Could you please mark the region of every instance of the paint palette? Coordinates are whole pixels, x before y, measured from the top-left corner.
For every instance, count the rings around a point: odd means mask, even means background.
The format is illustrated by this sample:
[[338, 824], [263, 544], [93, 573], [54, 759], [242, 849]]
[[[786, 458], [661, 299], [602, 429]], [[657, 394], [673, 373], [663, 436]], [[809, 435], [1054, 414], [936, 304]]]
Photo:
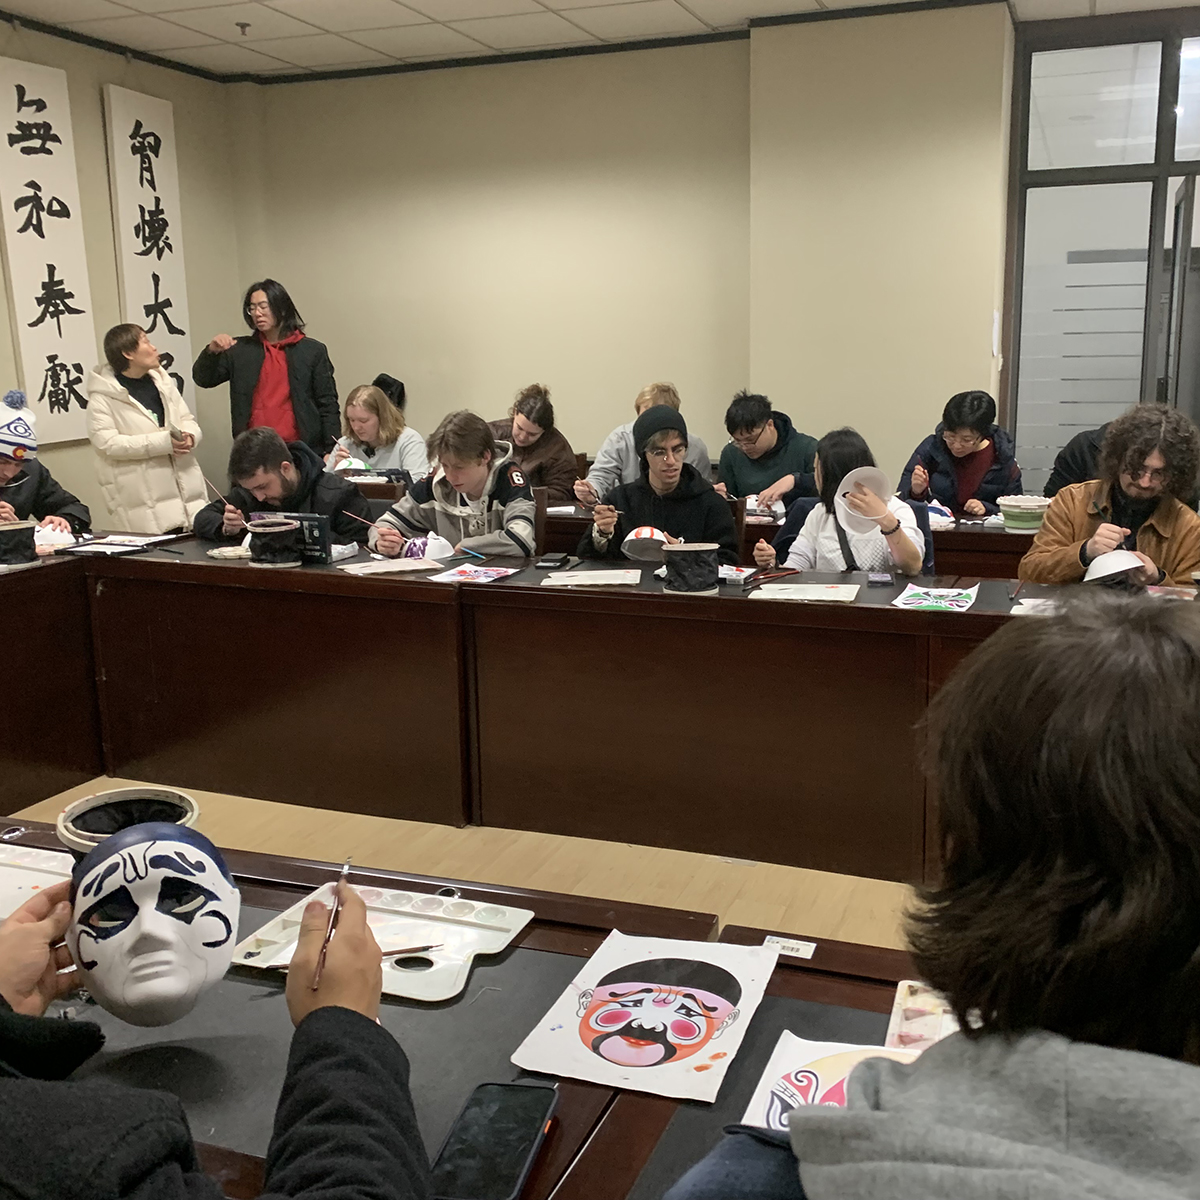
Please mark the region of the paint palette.
[[38, 891], [69, 878], [73, 864], [72, 856], [68, 853], [0, 843], [0, 920], [6, 918]]
[[[459, 994], [465, 987], [475, 955], [500, 953], [533, 918], [533, 911], [468, 900], [457, 896], [354, 887], [367, 906], [367, 921], [385, 957], [390, 951], [429, 945], [439, 947], [422, 953], [383, 959], [383, 993], [428, 1002], [447, 1000]], [[266, 969], [286, 969], [293, 955], [305, 906], [311, 899], [332, 905], [335, 887], [331, 881], [260, 928], [236, 947], [233, 964]]]

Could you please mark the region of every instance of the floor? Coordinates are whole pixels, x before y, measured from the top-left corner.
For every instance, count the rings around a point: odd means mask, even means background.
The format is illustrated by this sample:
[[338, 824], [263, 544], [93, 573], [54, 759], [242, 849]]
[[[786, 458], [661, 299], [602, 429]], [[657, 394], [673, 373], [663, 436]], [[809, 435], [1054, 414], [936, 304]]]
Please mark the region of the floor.
[[[901, 917], [912, 896], [909, 887], [897, 883], [665, 849], [486, 827], [461, 828], [329, 811], [208, 792], [191, 791], [202, 809], [198, 827], [219, 846], [337, 862], [349, 855], [360, 865], [479, 882], [515, 886], [719, 914], [721, 924], [739, 924], [804, 935], [888, 947], [902, 947]], [[13, 814], [52, 823], [65, 803], [98, 790], [131, 785], [138, 781], [102, 777]]]

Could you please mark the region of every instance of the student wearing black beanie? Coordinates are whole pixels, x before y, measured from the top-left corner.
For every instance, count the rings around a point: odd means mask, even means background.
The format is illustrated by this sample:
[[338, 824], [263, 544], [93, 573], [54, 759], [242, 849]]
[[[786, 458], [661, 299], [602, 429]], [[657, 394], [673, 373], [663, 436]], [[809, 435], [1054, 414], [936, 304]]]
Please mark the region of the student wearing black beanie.
[[580, 557], [622, 559], [622, 543], [629, 532], [643, 525], [655, 527], [676, 540], [690, 542], [716, 542], [720, 547], [719, 556], [721, 563], [737, 564], [738, 556], [736, 531], [730, 505], [694, 467], [684, 461], [688, 445], [687, 425], [679, 411], [661, 404], [643, 411], [631, 430], [641, 467], [641, 475], [634, 483], [617, 485], [593, 511], [593, 526], [582, 537], [578, 551]]

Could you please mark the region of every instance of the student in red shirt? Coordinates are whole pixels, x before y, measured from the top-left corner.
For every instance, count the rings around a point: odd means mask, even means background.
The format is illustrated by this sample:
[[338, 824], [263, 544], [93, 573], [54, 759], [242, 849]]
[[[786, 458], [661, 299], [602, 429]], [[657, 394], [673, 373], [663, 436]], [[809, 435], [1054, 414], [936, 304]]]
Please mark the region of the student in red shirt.
[[229, 382], [233, 437], [248, 429], [265, 426], [275, 429], [286, 443], [301, 441], [323, 456], [329, 452], [340, 433], [340, 409], [332, 365], [325, 345], [305, 335], [305, 325], [285, 287], [271, 278], [249, 285], [243, 303], [243, 316], [252, 334], [236, 338], [219, 333], [198, 356], [191, 373], [197, 386], [207, 388]]
[[1011, 436], [996, 424], [996, 403], [988, 393], [976, 390], [958, 393], [946, 403], [941, 424], [917, 448], [905, 468], [897, 494], [903, 499], [940, 502], [957, 515], [980, 517], [997, 513], [999, 496], [1023, 493], [1021, 474]]

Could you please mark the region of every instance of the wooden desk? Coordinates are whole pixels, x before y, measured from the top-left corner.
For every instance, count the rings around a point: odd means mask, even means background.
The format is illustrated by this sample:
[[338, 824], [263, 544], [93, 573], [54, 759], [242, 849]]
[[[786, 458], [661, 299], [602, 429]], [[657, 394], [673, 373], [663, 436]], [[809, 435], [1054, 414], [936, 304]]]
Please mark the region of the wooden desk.
[[[461, 996], [436, 1006], [384, 996], [380, 1017], [408, 1054], [412, 1066], [411, 1087], [423, 1140], [432, 1159], [471, 1090], [480, 1082], [512, 1080], [524, 1074], [507, 1060], [514, 1050], [612, 928], [634, 935], [705, 941], [716, 936], [715, 915], [689, 912], [355, 867], [355, 884], [430, 893], [451, 887], [468, 900], [533, 909], [535, 918], [502, 954], [478, 958]], [[170, 1091], [180, 1096], [195, 1132], [218, 1143], [201, 1147], [201, 1162], [237, 1197], [255, 1197], [262, 1188], [262, 1165], [291, 1035], [279, 972], [236, 968], [182, 1020], [161, 1029], [135, 1029], [95, 1008], [89, 1012], [109, 1036], [104, 1054], [82, 1068], [80, 1075]], [[562, 1079], [555, 1121], [521, 1200], [576, 1194], [592, 1200], [623, 1200], [626, 1162], [592, 1145], [623, 1093], [591, 1083]], [[240, 937], [338, 874], [339, 865], [236, 851], [223, 852], [243, 898]], [[30, 823], [19, 843], [59, 849], [49, 825]]]
[[1007, 594], [1001, 582], [982, 589], [977, 609], [965, 614], [918, 613], [889, 606], [904, 585], [868, 589], [863, 576], [805, 575], [805, 580], [863, 583], [856, 604], [813, 605], [751, 600], [737, 587], [710, 598], [668, 596], [646, 570], [639, 589], [550, 589], [539, 586], [544, 574], [528, 569], [499, 582], [462, 587], [463, 621], [474, 652], [472, 814], [482, 824], [661, 846], [896, 880], [919, 881], [926, 875], [926, 792], [914, 731], [931, 690], [971, 648], [1007, 619]]
[[464, 659], [455, 589], [399, 576], [357, 578], [331, 567], [272, 569], [207, 558], [207, 542], [181, 542], [182, 556], [159, 551], [133, 557], [88, 561], [108, 774], [338, 810], [460, 825], [465, 822]]
[[83, 562], [51, 557], [25, 567], [0, 571], [0, 603], [8, 623], [4, 638], [5, 720], [0, 725], [0, 814], [8, 814], [103, 773], [103, 761], [86, 578]]

